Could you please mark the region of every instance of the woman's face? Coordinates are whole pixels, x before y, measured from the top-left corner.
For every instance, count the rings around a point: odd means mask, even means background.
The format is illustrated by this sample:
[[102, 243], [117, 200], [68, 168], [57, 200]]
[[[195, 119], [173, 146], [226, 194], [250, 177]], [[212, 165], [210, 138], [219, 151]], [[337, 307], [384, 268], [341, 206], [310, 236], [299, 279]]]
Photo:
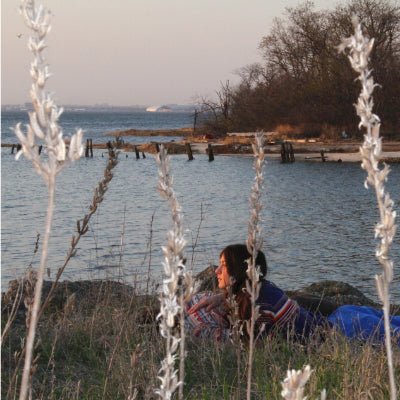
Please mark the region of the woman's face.
[[215, 272], [216, 272], [217, 277], [218, 281], [218, 287], [221, 289], [227, 288], [230, 284], [231, 279], [229, 274], [228, 271], [224, 254], [222, 254], [220, 258], [219, 266], [218, 267]]

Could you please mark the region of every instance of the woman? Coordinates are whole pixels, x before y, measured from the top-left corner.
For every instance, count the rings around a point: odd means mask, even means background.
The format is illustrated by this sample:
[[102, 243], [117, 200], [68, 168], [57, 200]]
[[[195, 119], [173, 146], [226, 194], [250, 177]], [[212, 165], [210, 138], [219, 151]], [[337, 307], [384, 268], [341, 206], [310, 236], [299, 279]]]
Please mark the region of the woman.
[[[268, 333], [275, 329], [286, 334], [292, 332], [297, 339], [307, 337], [324, 321], [319, 314], [313, 314], [301, 307], [270, 281], [264, 279], [267, 272], [267, 265], [264, 253], [260, 251], [256, 259], [256, 265], [259, 269], [261, 289], [256, 303], [259, 307], [259, 316], [256, 321], [256, 333], [263, 325], [263, 332]], [[195, 315], [203, 309], [209, 312], [218, 311], [220, 325], [226, 329], [227, 319], [221, 320], [222, 310], [227, 313], [231, 312], [227, 303], [227, 298], [230, 292], [235, 296], [235, 300], [238, 306], [238, 316], [240, 320], [249, 320], [251, 316], [251, 299], [246, 290], [247, 270], [247, 261], [251, 256], [244, 244], [234, 244], [226, 247], [220, 254], [220, 262], [215, 272], [218, 280], [218, 287], [222, 289], [222, 293], [211, 296], [207, 294], [192, 301], [187, 310], [188, 315]]]
[[[325, 326], [335, 327], [348, 337], [377, 342], [382, 342], [384, 337], [384, 329], [382, 321], [382, 311], [367, 307], [347, 305], [338, 308], [326, 318], [322, 317], [320, 313], [312, 313], [298, 305], [296, 301], [292, 300], [280, 289], [271, 282], [265, 279], [267, 272], [267, 265], [264, 253], [259, 251], [256, 260], [256, 265], [259, 269], [261, 287], [256, 303], [259, 307], [259, 316], [256, 321], [256, 335], [262, 325], [265, 333], [276, 331], [286, 334], [293, 334], [294, 338], [301, 339], [307, 338], [320, 326]], [[208, 293], [196, 295], [187, 306], [187, 321], [189, 327], [195, 327], [195, 334], [202, 336], [212, 336], [219, 340], [228, 337], [229, 329], [229, 324], [227, 316], [231, 311], [226, 300], [230, 292], [235, 296], [240, 320], [249, 320], [251, 316], [251, 305], [250, 296], [246, 290], [247, 270], [248, 266], [247, 261], [252, 257], [244, 244], [236, 244], [227, 246], [220, 254], [220, 262], [215, 272], [218, 280], [218, 287], [223, 291], [215, 295]], [[397, 338], [400, 346], [400, 316], [391, 316], [392, 335]]]

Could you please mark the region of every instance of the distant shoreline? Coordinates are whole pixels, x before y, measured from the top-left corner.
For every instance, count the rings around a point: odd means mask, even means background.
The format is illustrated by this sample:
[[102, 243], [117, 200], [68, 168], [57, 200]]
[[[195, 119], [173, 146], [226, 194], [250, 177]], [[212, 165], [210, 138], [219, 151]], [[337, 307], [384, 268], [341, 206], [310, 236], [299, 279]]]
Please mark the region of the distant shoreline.
[[184, 137], [192, 135], [192, 128], [184, 127], [185, 128], [169, 129], [143, 130], [135, 129], [122, 130], [120, 131], [105, 132], [104, 135], [116, 137], [122, 137], [137, 136], [141, 137], [162, 136], [170, 137], [171, 136], [180, 136]]

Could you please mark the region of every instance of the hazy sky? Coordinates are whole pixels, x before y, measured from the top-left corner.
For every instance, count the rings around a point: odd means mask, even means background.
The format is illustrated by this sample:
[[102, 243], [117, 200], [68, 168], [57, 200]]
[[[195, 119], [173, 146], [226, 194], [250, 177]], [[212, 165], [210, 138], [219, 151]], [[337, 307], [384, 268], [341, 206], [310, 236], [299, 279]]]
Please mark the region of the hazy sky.
[[[48, 82], [48, 89], [55, 93], [57, 104], [93, 104], [106, 103], [114, 105], [158, 105], [168, 103], [190, 104], [197, 95], [212, 96], [221, 81], [237, 82], [236, 70], [246, 65], [260, 60], [258, 45], [262, 37], [268, 33], [274, 17], [282, 16], [286, 7], [298, 5], [299, 0], [70, 0], [42, 0], [52, 12], [52, 29], [48, 37], [48, 46], [45, 55], [53, 75]], [[2, 104], [15, 104], [29, 101], [29, 90], [30, 84], [29, 67], [31, 56], [26, 45], [29, 32], [18, 12], [19, 0], [1, 0], [2, 37], [1, 86]], [[324, 9], [333, 7], [331, 0], [314, 0], [315, 7]]]

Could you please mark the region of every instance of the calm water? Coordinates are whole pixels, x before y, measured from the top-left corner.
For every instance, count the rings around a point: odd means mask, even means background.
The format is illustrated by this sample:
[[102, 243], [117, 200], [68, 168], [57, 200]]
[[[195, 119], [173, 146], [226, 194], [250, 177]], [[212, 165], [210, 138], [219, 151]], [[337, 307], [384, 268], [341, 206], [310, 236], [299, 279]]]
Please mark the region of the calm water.
[[[380, 271], [374, 256], [375, 245], [373, 227], [378, 218], [373, 191], [363, 188], [365, 174], [357, 164], [309, 163], [281, 164], [276, 161], [268, 161], [265, 170], [265, 185], [263, 218], [264, 246], [268, 261], [270, 278], [283, 288], [296, 288], [325, 279], [336, 279], [355, 285], [372, 298], [376, 298], [373, 276]], [[165, 242], [167, 231], [171, 225], [169, 210], [155, 189], [157, 182], [157, 168], [152, 156], [137, 161], [132, 154], [122, 154], [104, 201], [92, 220], [88, 234], [82, 238], [77, 256], [71, 260], [64, 274], [64, 279], [80, 279], [124, 276], [126, 281], [145, 281], [149, 268], [154, 282], [161, 280], [161, 247]], [[186, 161], [186, 156], [172, 156], [171, 163], [175, 190], [183, 208], [187, 242], [187, 258], [195, 271], [201, 270], [210, 262], [217, 263], [220, 250], [227, 244], [244, 241], [247, 233], [248, 197], [253, 178], [252, 159], [248, 157], [218, 157], [210, 164], [205, 155], [198, 155], [193, 162]], [[29, 161], [22, 158], [16, 162], [5, 147], [2, 151], [2, 288], [6, 287], [8, 280], [20, 275], [29, 264], [38, 265], [39, 258], [33, 254], [37, 233], [42, 233], [46, 204], [46, 189], [40, 178], [32, 171]], [[49, 267], [52, 275], [61, 266], [78, 218], [83, 216], [91, 200], [93, 189], [100, 178], [106, 162], [99, 151], [95, 151], [94, 159], [83, 159], [63, 171], [59, 177], [57, 189], [57, 204], [50, 247]], [[400, 303], [400, 243], [397, 235], [391, 254], [395, 264], [396, 279], [392, 287], [393, 299]], [[400, 210], [400, 165], [393, 165], [387, 187], [396, 204], [395, 209]]]
[[[132, 129], [172, 129], [190, 126], [193, 124], [193, 118], [190, 113], [176, 112], [167, 113], [131, 112], [71, 112], [65, 111], [60, 118], [60, 124], [63, 129], [64, 136], [72, 135], [78, 127], [83, 129], [86, 138], [92, 138], [95, 142], [105, 142], [116, 138], [106, 134], [113, 131]], [[28, 123], [28, 116], [26, 112], [14, 111], [2, 113], [1, 121], [2, 121], [1, 129], [2, 143], [16, 143], [15, 135], [10, 128], [15, 126], [18, 122]], [[150, 140], [148, 137], [124, 137], [125, 142], [138, 143], [142, 143]], [[163, 142], [172, 140], [178, 138], [168, 137], [152, 137], [151, 140]]]

